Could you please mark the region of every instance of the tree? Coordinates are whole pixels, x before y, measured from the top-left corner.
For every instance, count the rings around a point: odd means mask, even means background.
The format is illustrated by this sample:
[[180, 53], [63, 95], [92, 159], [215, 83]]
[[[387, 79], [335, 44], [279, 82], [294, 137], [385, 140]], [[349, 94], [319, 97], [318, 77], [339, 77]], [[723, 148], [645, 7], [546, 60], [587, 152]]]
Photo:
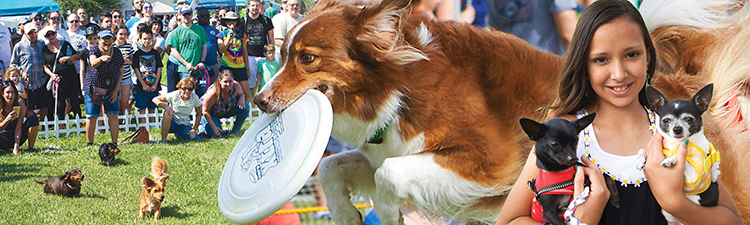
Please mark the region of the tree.
[[97, 19], [99, 13], [105, 12], [109, 12], [113, 9], [120, 9], [122, 5], [122, 0], [52, 0], [60, 4], [60, 10], [66, 15], [69, 13], [75, 13], [78, 8], [84, 8], [90, 17]]

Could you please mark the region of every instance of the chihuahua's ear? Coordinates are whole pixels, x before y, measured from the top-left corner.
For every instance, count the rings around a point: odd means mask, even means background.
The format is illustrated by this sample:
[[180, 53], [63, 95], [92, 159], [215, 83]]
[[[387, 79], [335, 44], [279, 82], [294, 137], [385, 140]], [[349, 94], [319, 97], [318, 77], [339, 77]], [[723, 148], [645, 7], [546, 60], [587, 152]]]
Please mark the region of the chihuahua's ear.
[[654, 111], [659, 111], [664, 105], [667, 101], [667, 98], [662, 95], [659, 91], [650, 85], [646, 85], [646, 93], [647, 99], [651, 107]]
[[596, 113], [592, 113], [590, 114], [585, 116], [577, 120], [573, 121], [573, 124], [575, 124], [577, 132], [578, 133], [590, 125], [593, 121], [596, 115]]
[[536, 141], [543, 136], [546, 131], [547, 131], [547, 127], [546, 126], [535, 121], [530, 119], [524, 118], [523, 118], [519, 121], [525, 133], [529, 136], [530, 140]]
[[147, 177], [143, 177], [141, 181], [141, 184], [143, 188], [147, 188], [155, 186], [155, 182], [151, 179]]
[[711, 83], [704, 87], [694, 95], [691, 101], [698, 107], [701, 112], [702, 113], [708, 110], [709, 105], [712, 97], [713, 87], [713, 83]]

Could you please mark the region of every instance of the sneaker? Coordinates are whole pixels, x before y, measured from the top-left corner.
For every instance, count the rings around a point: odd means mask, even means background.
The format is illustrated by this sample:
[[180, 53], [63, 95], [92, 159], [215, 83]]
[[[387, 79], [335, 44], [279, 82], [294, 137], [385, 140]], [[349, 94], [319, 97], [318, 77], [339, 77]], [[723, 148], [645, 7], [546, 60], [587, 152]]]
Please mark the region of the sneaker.
[[93, 146], [93, 142], [89, 142], [85, 145], [88, 147], [89, 146]]
[[160, 144], [167, 144], [167, 141], [162, 141], [160, 142], [158, 143]]
[[326, 210], [324, 211], [319, 211], [312, 213], [312, 217], [315, 219], [331, 219], [330, 212]]

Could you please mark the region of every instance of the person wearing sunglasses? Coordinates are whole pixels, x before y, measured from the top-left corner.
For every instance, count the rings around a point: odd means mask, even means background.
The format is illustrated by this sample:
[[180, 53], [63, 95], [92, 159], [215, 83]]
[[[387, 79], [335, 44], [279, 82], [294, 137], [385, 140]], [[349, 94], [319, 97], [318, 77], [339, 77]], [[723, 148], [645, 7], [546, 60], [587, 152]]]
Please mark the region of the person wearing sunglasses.
[[[38, 28], [34, 22], [28, 22], [24, 26], [25, 37], [14, 47], [11, 59], [11, 66], [21, 69], [24, 80], [28, 81], [28, 100], [27, 102], [28, 110], [26, 115], [34, 115], [34, 110], [38, 109], [39, 118], [44, 118], [47, 114], [47, 108], [51, 105], [52, 93], [46, 89], [46, 84], [48, 80], [49, 76], [45, 73], [44, 68], [43, 54], [42, 52], [45, 45], [42, 41], [38, 41]], [[48, 119], [53, 120], [50, 116]]]
[[124, 24], [124, 16], [122, 12], [122, 11], [115, 9], [110, 12], [111, 16], [112, 14], [113, 22], [113, 27], [116, 27], [121, 24]]
[[43, 51], [45, 71], [50, 77], [58, 83], [57, 87], [52, 90], [55, 97], [55, 113], [58, 119], [63, 120], [65, 116], [72, 112], [76, 115], [81, 115], [79, 98], [80, 88], [78, 85], [80, 81], [75, 69], [73, 62], [79, 60], [79, 55], [69, 42], [56, 38], [56, 32], [52, 26], [47, 26], [40, 32], [48, 42]]
[[30, 116], [24, 121], [26, 114], [26, 106], [19, 103], [18, 91], [13, 81], [5, 80], [0, 83], [0, 149], [5, 150], [13, 149], [13, 154], [18, 155], [20, 151], [20, 147], [28, 139], [29, 141], [27, 150], [31, 152], [35, 151], [33, 147], [37, 136], [39, 123], [38, 118], [34, 115]]
[[143, 5], [141, 12], [142, 12], [143, 17], [135, 22], [134, 22], [132, 26], [128, 27], [129, 33], [135, 35], [133, 35], [128, 39], [131, 41], [137, 41], [137, 37], [138, 29], [138, 25], [141, 24], [147, 24], [153, 15], [153, 8], [152, 4], [148, 2], [144, 2]]
[[[195, 79], [191, 77], [187, 77], [180, 80], [177, 84], [177, 90], [158, 96], [152, 100], [157, 106], [164, 109], [161, 131], [161, 143], [166, 143], [167, 137], [169, 133], [174, 133], [178, 139], [183, 139], [188, 140], [199, 141], [198, 130], [202, 117], [202, 103], [199, 98], [194, 92], [196, 85]], [[190, 113], [195, 112], [194, 125], [190, 126]]]
[[142, 11], [144, 0], [132, 0], [131, 3], [134, 10], [136, 14], [132, 17], [125, 23], [128, 28], [129, 29], [135, 26], [134, 25], [134, 24], [144, 17]]
[[[70, 42], [70, 39], [68, 34], [66, 30], [62, 29], [61, 24], [63, 20], [63, 18], [60, 13], [56, 11], [53, 11], [48, 14], [47, 22], [48, 22], [46, 27], [53, 27], [56, 33], [56, 38], [60, 40], [65, 40], [66, 42]], [[39, 35], [38, 39], [44, 41], [46, 45], [47, 44], [49, 43], [46, 38], [45, 38], [40, 35]]]

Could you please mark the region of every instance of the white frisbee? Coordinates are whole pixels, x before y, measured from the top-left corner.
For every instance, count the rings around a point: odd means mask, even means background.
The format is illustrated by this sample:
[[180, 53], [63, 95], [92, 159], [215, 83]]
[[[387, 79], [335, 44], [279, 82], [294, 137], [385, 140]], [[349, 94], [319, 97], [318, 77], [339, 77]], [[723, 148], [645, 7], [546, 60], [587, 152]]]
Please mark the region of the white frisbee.
[[326, 147], [331, 133], [333, 116], [331, 104], [325, 95], [315, 90], [310, 90], [279, 115], [262, 114], [247, 130], [236, 145], [223, 170], [218, 189], [218, 199], [220, 208], [224, 216], [233, 223], [254, 223], [266, 218], [273, 214], [292, 198], [303, 186], [315, 169]]

